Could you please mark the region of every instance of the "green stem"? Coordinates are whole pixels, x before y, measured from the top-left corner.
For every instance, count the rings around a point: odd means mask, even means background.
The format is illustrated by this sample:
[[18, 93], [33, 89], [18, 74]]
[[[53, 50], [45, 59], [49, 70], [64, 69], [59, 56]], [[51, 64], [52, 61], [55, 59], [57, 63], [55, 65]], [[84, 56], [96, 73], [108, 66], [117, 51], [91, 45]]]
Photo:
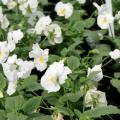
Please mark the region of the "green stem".
[[113, 120], [111, 116], [110, 115], [106, 115], [111, 119], [109, 120]]
[[40, 47], [42, 44], [43, 42], [44, 44], [44, 42], [47, 38], [46, 36], [40, 43]]
[[110, 29], [109, 29], [111, 33], [113, 39], [114, 37], [113, 32], [112, 31], [110, 23], [109, 26]]
[[109, 64], [112, 60], [113, 59], [110, 60], [105, 64], [102, 66], [102, 68]]
[[110, 79], [114, 79], [111, 77], [106, 75], [102, 75], [105, 77]]
[[90, 17], [90, 18], [93, 17], [94, 13], [95, 15], [96, 10], [94, 10]]
[[32, 92], [34, 95], [39, 96], [37, 93], [33, 92]]
[[108, 56], [104, 58], [102, 62], [103, 62], [109, 58], [109, 56]]
[[52, 112], [48, 105], [44, 102], [43, 98], [42, 97], [42, 102], [49, 111], [52, 115]]

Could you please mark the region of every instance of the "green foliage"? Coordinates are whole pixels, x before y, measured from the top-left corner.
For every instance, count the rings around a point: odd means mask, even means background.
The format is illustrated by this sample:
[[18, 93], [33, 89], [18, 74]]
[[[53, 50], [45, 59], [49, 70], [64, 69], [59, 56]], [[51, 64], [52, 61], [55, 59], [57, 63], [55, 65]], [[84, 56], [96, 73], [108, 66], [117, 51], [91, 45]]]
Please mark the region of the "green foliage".
[[7, 119], [6, 116], [6, 112], [4, 110], [0, 110], [0, 120], [6, 120]]
[[73, 93], [67, 93], [66, 96], [69, 101], [74, 102], [74, 103], [78, 101], [82, 95], [80, 91], [79, 92]]
[[85, 26], [86, 28], [90, 28], [94, 25], [95, 21], [95, 19], [93, 18], [89, 18], [85, 20]]
[[23, 105], [25, 101], [24, 97], [21, 95], [17, 95], [19, 96], [8, 97], [6, 98], [5, 103], [5, 108], [7, 112], [16, 112], [21, 110]]
[[83, 116], [86, 116], [92, 118], [98, 118], [105, 115], [114, 114], [120, 114], [120, 110], [115, 106], [110, 106], [112, 105], [104, 107], [99, 107], [94, 109], [85, 111], [83, 114]]
[[68, 65], [70, 69], [74, 70], [78, 68], [80, 65], [80, 59], [74, 56], [72, 56], [68, 58], [67, 61], [67, 65]]
[[[29, 77], [24, 79], [18, 79], [16, 87], [16, 91], [13, 95], [9, 96], [6, 92], [8, 88], [8, 81], [5, 73], [9, 72], [3, 70], [1, 59], [1, 52], [2, 48], [0, 45], [0, 120], [53, 120], [53, 117], [58, 115], [60, 112], [63, 116], [64, 120], [94, 120], [103, 116], [111, 114], [120, 114], [120, 110], [115, 106], [109, 105], [92, 109], [85, 107], [85, 96], [87, 92], [88, 88], [94, 87], [98, 88], [99, 84], [101, 88], [102, 84], [95, 81], [92, 79], [100, 72], [96, 70], [88, 76], [87, 75], [88, 66], [92, 68], [95, 65], [102, 64], [102, 70], [104, 75], [103, 80], [108, 81], [120, 92], [120, 65], [119, 60], [111, 60], [110, 65], [108, 60], [111, 59], [109, 53], [112, 50], [116, 49], [120, 49], [120, 39], [119, 35], [120, 27], [118, 24], [119, 20], [115, 19], [115, 31], [116, 35], [115, 38], [108, 36], [108, 29], [100, 29], [97, 24], [97, 19], [98, 11], [93, 5], [93, 0], [86, 0], [86, 4], [81, 4], [76, 0], [59, 0], [65, 3], [71, 3], [74, 9], [72, 16], [66, 19], [63, 15], [62, 17], [57, 15], [54, 9], [57, 1], [53, 0], [52, 1], [56, 3], [49, 2], [50, 0], [38, 0], [39, 4], [38, 5], [37, 11], [44, 12], [46, 17], [48, 14], [52, 19], [51, 24], [55, 23], [59, 25], [61, 29], [63, 41], [61, 44], [57, 44], [53, 45], [49, 43], [47, 36], [42, 31], [42, 34], [30, 33], [28, 31], [35, 28], [36, 24], [39, 19], [38, 15], [35, 19], [33, 13], [32, 15], [34, 25], [30, 25], [28, 22], [30, 14], [24, 16], [19, 8], [19, 4], [13, 9], [8, 9], [8, 5], [3, 5], [2, 1], [0, 1], [0, 7], [3, 11], [3, 16], [0, 12], [0, 42], [7, 41], [7, 35], [9, 31], [20, 29], [24, 34], [23, 39], [17, 44], [14, 51], [10, 52], [9, 56], [15, 54], [21, 59], [35, 62], [34, 59], [29, 57], [29, 53], [32, 49], [33, 44], [38, 43], [41, 49], [49, 49], [49, 59], [47, 63], [47, 67], [57, 61], [64, 60], [64, 64], [70, 68], [72, 72], [70, 75], [66, 76], [59, 75], [61, 80], [64, 76], [66, 79], [64, 84], [60, 84], [59, 79], [55, 80], [47, 81], [54, 84], [54, 86], [60, 85], [60, 90], [56, 92], [49, 93], [43, 89], [40, 83], [40, 78], [43, 76], [47, 69], [42, 72], [38, 71], [34, 68]], [[113, 16], [118, 12], [120, 4], [120, 0], [112, 0], [113, 12]], [[2, 18], [5, 15], [11, 23], [7, 29], [2, 29], [1, 25], [3, 21]], [[92, 5], [89, 13], [86, 8], [90, 6], [88, 5]], [[10, 67], [10, 72], [14, 67], [17, 69], [16, 63], [14, 66]], [[112, 100], [107, 102], [110, 104], [115, 103]], [[50, 77], [54, 77], [51, 71]], [[56, 79], [58, 76], [56, 72], [55, 77]], [[105, 0], [101, 0], [99, 4], [100, 4]], [[111, 73], [107, 76], [106, 72]], [[29, 12], [32, 11], [28, 7]], [[41, 25], [39, 29], [42, 29], [42, 25]], [[53, 7], [53, 10], [49, 10]], [[59, 37], [56, 32], [57, 37]], [[49, 25], [46, 26], [49, 28]], [[36, 14], [35, 10], [34, 14]], [[111, 80], [109, 79], [114, 78]], [[44, 30], [47, 31], [47, 29]], [[108, 86], [105, 87], [108, 88]]]
[[0, 73], [0, 89], [4, 89], [6, 87], [6, 83], [7, 81], [5, 77], [4, 77], [2, 73]]
[[27, 91], [31, 92], [36, 91], [41, 89], [39, 82], [38, 84], [38, 79], [36, 75], [31, 75], [31, 76], [23, 80], [20, 84], [18, 88], [18, 89], [22, 90], [20, 89], [25, 89]]
[[42, 98], [38, 96], [39, 97], [33, 97], [29, 99], [23, 104], [22, 108], [25, 113], [29, 114], [33, 112], [38, 109], [41, 102], [43, 101], [41, 100]]
[[7, 116], [8, 119], [11, 120], [26, 120], [28, 117], [24, 115], [17, 113], [18, 114], [12, 113], [8, 113]]

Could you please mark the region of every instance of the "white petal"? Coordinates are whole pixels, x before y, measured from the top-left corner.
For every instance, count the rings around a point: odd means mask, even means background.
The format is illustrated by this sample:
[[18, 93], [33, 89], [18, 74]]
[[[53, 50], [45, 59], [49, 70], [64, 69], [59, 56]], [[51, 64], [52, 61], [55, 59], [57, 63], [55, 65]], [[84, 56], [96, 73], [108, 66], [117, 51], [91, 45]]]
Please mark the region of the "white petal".
[[8, 83], [7, 94], [10, 95], [11, 95], [16, 92], [17, 83], [10, 82]]

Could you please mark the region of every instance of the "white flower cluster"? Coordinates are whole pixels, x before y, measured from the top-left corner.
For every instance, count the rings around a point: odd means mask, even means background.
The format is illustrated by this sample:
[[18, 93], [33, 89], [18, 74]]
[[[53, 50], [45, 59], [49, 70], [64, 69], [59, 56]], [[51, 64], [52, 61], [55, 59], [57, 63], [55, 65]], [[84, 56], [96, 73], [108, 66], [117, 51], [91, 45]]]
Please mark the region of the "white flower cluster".
[[36, 34], [41, 35], [39, 34], [44, 34], [48, 39], [50, 44], [55, 45], [57, 43], [61, 43], [63, 41], [61, 28], [60, 27], [58, 24], [54, 23], [52, 23], [52, 19], [48, 16], [42, 16], [44, 17], [40, 17], [40, 18], [36, 24], [35, 26], [35, 30]]
[[[50, 65], [48, 65], [49, 53], [49, 49], [41, 49], [41, 45], [40, 47], [38, 43], [36, 43], [32, 45], [32, 49], [29, 53], [29, 58], [32, 60], [24, 60], [20, 58], [15, 54], [10, 55], [10, 53], [14, 51], [16, 47], [17, 44], [23, 39], [24, 35], [20, 28], [16, 30], [10, 30], [7, 34], [7, 40], [5, 41], [0, 41], [0, 63], [3, 67], [3, 71], [8, 81], [8, 85], [7, 92], [8, 95], [11, 95], [16, 92], [17, 84], [20, 79], [24, 79], [30, 76], [32, 70], [35, 68], [42, 73], [45, 69], [46, 70], [40, 81], [41, 86], [49, 93], [52, 92], [56, 92], [60, 90], [61, 86], [65, 83], [67, 79], [69, 74], [72, 73], [72, 72], [69, 67], [65, 66], [63, 60], [58, 61], [60, 62], [55, 62]], [[14, 9], [17, 5], [22, 13], [24, 15], [28, 17], [28, 21], [27, 21], [33, 28], [32, 27], [32, 32], [39, 36], [45, 36], [45, 40], [47, 38], [50, 44], [53, 45], [58, 44], [63, 42], [62, 32], [61, 27], [56, 23], [51, 21], [53, 20], [48, 16], [43, 15], [40, 11], [37, 10], [38, 4], [39, 2], [36, 0], [2, 0], [2, 3], [8, 7], [8, 9]], [[106, 106], [107, 104], [106, 96], [104, 92], [99, 91], [96, 87], [89, 87], [88, 91], [86, 91], [85, 98], [85, 106], [93, 108], [97, 106]], [[98, 12], [97, 22], [98, 26], [102, 29], [109, 29], [112, 24], [113, 24], [114, 20], [112, 13], [108, 8], [108, 7], [107, 3], [100, 6], [96, 3], [93, 4], [97, 8]], [[68, 3], [58, 2], [55, 7], [55, 10], [58, 16], [63, 17], [67, 19], [71, 17], [73, 13], [73, 9], [74, 9], [71, 3]], [[90, 83], [98, 82], [103, 79], [102, 64], [98, 65], [96, 65], [92, 68], [88, 68], [87, 77], [88, 78]], [[3, 13], [1, 6], [0, 8], [0, 25], [2, 29], [4, 29], [8, 28], [9, 24], [9, 22], [7, 18]], [[120, 58], [120, 50], [116, 49], [116, 50], [110, 52], [109, 55], [112, 59], [116, 60], [116, 59]], [[59, 113], [57, 117], [56, 116], [56, 120], [63, 120], [63, 116]], [[87, 0], [77, 0], [80, 4], [84, 4]], [[4, 96], [3, 95], [1, 91], [0, 92], [0, 98]], [[119, 18], [119, 15], [116, 17]]]
[[18, 5], [19, 5], [19, 9], [20, 9], [23, 15], [28, 15], [29, 13], [33, 13], [37, 11], [38, 4], [38, 0], [2, 0], [2, 3], [8, 7], [8, 9], [13, 9]]
[[101, 65], [96, 65], [91, 69], [92, 68], [88, 68], [88, 72], [87, 77], [92, 81], [90, 81], [92, 85], [92, 88], [91, 86], [87, 92], [86, 91], [85, 100], [85, 106], [88, 107], [92, 108], [93, 109], [95, 107], [107, 106], [107, 102], [105, 93], [98, 90], [97, 89], [92, 83], [93, 81], [98, 82], [103, 79], [103, 73], [101, 67], [103, 66], [100, 64]]
[[[92, 85], [92, 89], [91, 87], [87, 92], [85, 96], [85, 105], [86, 107], [90, 107], [93, 108], [98, 106], [98, 107], [102, 106], [106, 106], [107, 104], [106, 96], [105, 93], [98, 90], [97, 89], [94, 85]], [[102, 67], [101, 63], [100, 65], [96, 65], [91, 69], [92, 68], [88, 68], [88, 72], [87, 76], [89, 80], [90, 78], [91, 85], [94, 80], [94, 82], [98, 82], [103, 79], [103, 74], [101, 66]], [[119, 49], [115, 49], [114, 51], [109, 52], [109, 56], [114, 60], [116, 60], [120, 58], [120, 51]], [[82, 86], [81, 89], [84, 89], [84, 86]]]
[[4, 63], [7, 59], [9, 55], [9, 53], [13, 51], [14, 49], [15, 51], [16, 45], [23, 37], [23, 32], [19, 29], [17, 30], [13, 30], [15, 31], [8, 32], [7, 41], [3, 41], [3, 43], [1, 40], [0, 45], [0, 64]]
[[[17, 57], [18, 56], [14, 55], [10, 57], [9, 58], [9, 53], [13, 51], [16, 47], [16, 45], [23, 37], [23, 32], [19, 29], [17, 30], [13, 30], [15, 31], [8, 32], [7, 41], [0, 42], [0, 64], [2, 64], [3, 70], [3, 71], [9, 82], [9, 83], [8, 87], [7, 92], [9, 95], [13, 94], [16, 90], [17, 80], [20, 78], [24, 78], [28, 76], [31, 72], [30, 66], [29, 69], [30, 70], [26, 70], [27, 67], [25, 67], [30, 65], [28, 64], [31, 64], [26, 61], [23, 62], [22, 59], [17, 59]], [[19, 65], [19, 69], [18, 67]]]
[[28, 15], [29, 13], [33, 13], [37, 11], [38, 4], [38, 0], [18, 0], [19, 8], [22, 12], [23, 15]]
[[7, 92], [10, 96], [11, 95], [16, 91], [17, 84], [17, 80], [21, 78], [22, 79], [26, 78], [31, 74], [31, 70], [35, 67], [34, 66], [33, 62], [29, 61], [23, 61], [23, 60], [19, 58], [18, 60], [17, 55], [15, 55], [8, 57], [8, 60], [4, 63], [2, 65], [4, 73], [8, 80], [9, 81], [8, 86]]
[[[13, 30], [12, 27], [8, 30], [7, 36], [7, 40], [5, 41], [0, 41], [0, 63], [3, 67], [3, 71], [8, 81], [8, 83], [7, 94], [10, 95], [14, 94], [16, 92], [17, 84], [19, 79], [24, 79], [30, 76], [32, 69], [36, 68], [37, 70], [41, 72], [47, 69], [45, 73], [41, 79], [41, 84], [43, 88], [49, 92], [55, 92], [59, 90], [61, 85], [64, 84], [66, 79], [67, 79], [67, 75], [71, 73], [71, 70], [66, 66], [64, 66], [64, 62], [63, 61], [57, 62], [55, 62], [47, 68], [47, 64], [49, 55], [49, 49], [41, 49], [38, 43], [34, 44], [33, 43], [32, 49], [29, 53], [29, 58], [34, 60], [24, 60], [20, 58], [18, 58], [16, 54], [13, 53], [16, 47], [17, 44], [23, 39], [24, 35], [24, 33], [20, 30], [22, 29]], [[13, 9], [17, 6], [18, 6], [23, 15], [28, 16], [28, 22], [31, 26], [35, 26], [33, 30], [36, 35], [43, 35], [47, 37], [45, 38], [48, 38], [50, 44], [55, 45], [56, 43], [60, 43], [63, 41], [61, 28], [58, 24], [54, 23], [52, 23], [52, 19], [48, 16], [44, 16], [41, 11], [37, 11], [38, 1], [36, 0], [16, 0], [18, 1], [12, 0], [2, 0], [2, 3], [7, 6], [9, 10]], [[3, 15], [2, 9], [0, 6], [0, 24], [2, 29], [6, 29], [9, 25], [9, 21], [5, 15]], [[66, 4], [62, 6], [65, 8], [65, 18], [67, 18], [71, 16], [73, 11], [73, 6], [69, 3]], [[1, 98], [2, 96], [2, 91], [0, 94]], [[36, 22], [37, 18], [39, 20]]]

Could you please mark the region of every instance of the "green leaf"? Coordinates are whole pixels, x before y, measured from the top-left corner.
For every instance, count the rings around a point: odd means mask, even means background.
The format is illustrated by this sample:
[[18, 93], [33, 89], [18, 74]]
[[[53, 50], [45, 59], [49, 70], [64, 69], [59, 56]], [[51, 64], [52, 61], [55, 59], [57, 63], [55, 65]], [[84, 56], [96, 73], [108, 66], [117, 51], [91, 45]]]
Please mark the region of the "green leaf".
[[62, 48], [64, 49], [60, 52], [62, 56], [63, 57], [64, 57], [68, 54], [69, 50], [66, 48]]
[[80, 65], [80, 59], [74, 56], [72, 56], [67, 59], [67, 64], [69, 68], [73, 70], [77, 69]]
[[48, 2], [48, 0], [39, 0], [39, 3], [42, 5], [46, 5]]
[[120, 92], [120, 80], [116, 79], [113, 79], [110, 81], [113, 86]]
[[98, 32], [96, 31], [85, 30], [84, 35], [85, 37], [89, 37], [87, 38], [94, 41], [91, 42], [95, 42], [99, 40]]
[[11, 120], [26, 120], [28, 117], [22, 114], [16, 113], [18, 114], [12, 113], [8, 113], [7, 116], [8, 119]]
[[5, 101], [5, 108], [7, 112], [12, 112], [15, 111], [13, 112], [21, 110], [22, 106], [25, 101], [24, 97], [20, 95], [19, 96], [11, 97], [7, 97]]
[[56, 55], [49, 55], [49, 63], [54, 63], [52, 62], [57, 61], [61, 59], [62, 58]]
[[43, 99], [47, 101], [49, 104], [54, 105], [56, 104], [59, 98], [60, 94], [58, 93], [56, 93], [52, 92], [54, 93], [49, 93], [45, 91], [42, 93], [42, 95]]
[[120, 79], [120, 72], [115, 72], [114, 75], [114, 77], [118, 79], [119, 77]]
[[86, 28], [90, 28], [94, 25], [95, 21], [95, 19], [93, 18], [89, 18], [85, 20], [85, 26]]
[[53, 120], [51, 116], [42, 114], [40, 113], [35, 113], [31, 114], [27, 120], [34, 120], [32, 119], [37, 120]]
[[2, 73], [0, 73], [0, 89], [4, 89], [6, 86], [7, 79], [4, 77]]
[[81, 95], [82, 97], [81, 92], [78, 92], [74, 93], [69, 93], [66, 95], [69, 101], [74, 102], [76, 102], [80, 99]]
[[4, 110], [0, 110], [0, 120], [6, 120], [7, 118], [6, 119], [6, 114]]
[[31, 113], [38, 108], [39, 108], [39, 104], [40, 106], [42, 99], [41, 101], [41, 97], [34, 97], [32, 98], [31, 98], [23, 104], [23, 108], [22, 106], [24, 112], [30, 114]]
[[80, 21], [81, 15], [82, 10], [74, 10], [73, 15], [72, 13], [72, 17], [70, 17], [70, 21]]
[[67, 108], [68, 107], [56, 106], [58, 107], [54, 107], [56, 108], [58, 113], [63, 113], [65, 115], [69, 116], [73, 116], [74, 114], [71, 109]]
[[21, 82], [22, 85], [19, 85], [18, 89], [25, 89], [27, 91], [31, 92], [32, 90], [32, 92], [35, 91], [42, 89], [41, 88], [41, 87], [37, 80], [38, 80], [37, 76], [35, 75], [31, 75], [31, 76], [22, 81], [22, 84]]
[[88, 110], [83, 113], [83, 115], [91, 118], [98, 118], [105, 115], [112, 114], [120, 114], [120, 110], [115, 106], [109, 105], [110, 106], [100, 107], [94, 109]]
[[81, 116], [81, 112], [79, 110], [75, 109], [74, 112], [77, 116], [79, 119]]

